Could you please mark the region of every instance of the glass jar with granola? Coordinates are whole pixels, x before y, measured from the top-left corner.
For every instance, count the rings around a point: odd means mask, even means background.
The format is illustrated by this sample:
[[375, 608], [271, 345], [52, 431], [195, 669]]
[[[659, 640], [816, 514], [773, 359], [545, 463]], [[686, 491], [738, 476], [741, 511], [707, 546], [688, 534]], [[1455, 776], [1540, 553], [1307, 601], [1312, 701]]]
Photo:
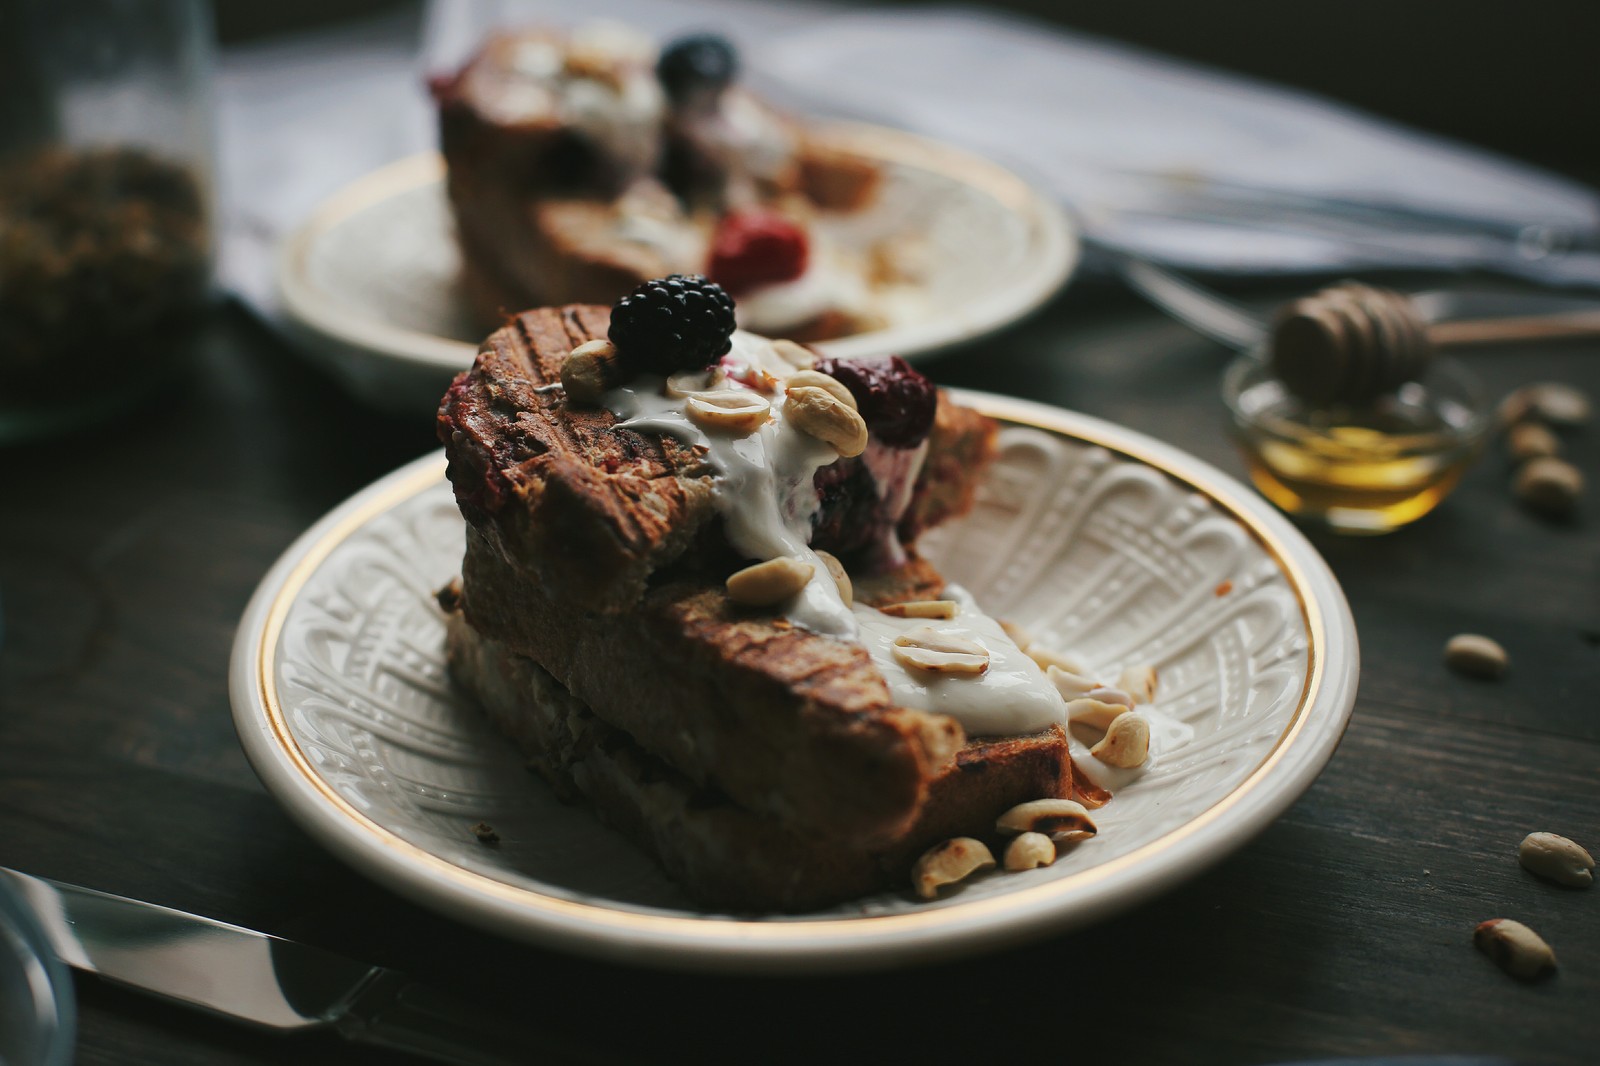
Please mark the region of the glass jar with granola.
[[0, 442], [73, 429], [128, 406], [165, 385], [183, 365], [211, 289], [212, 231], [211, 27], [208, 7], [200, 0], [18, 0], [0, 6]]

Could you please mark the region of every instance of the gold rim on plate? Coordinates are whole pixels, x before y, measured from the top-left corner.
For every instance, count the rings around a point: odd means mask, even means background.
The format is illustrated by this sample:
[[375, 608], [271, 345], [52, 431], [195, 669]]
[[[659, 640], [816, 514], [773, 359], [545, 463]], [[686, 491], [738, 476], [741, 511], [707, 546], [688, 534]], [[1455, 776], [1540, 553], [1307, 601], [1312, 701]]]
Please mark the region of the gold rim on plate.
[[[255, 694], [275, 747], [305, 784], [371, 843], [424, 868], [466, 897], [486, 898], [545, 917], [581, 923], [590, 937], [597, 931], [662, 945], [676, 940], [723, 943], [734, 955], [717, 960], [700, 959], [701, 968], [737, 969], [742, 947], [758, 958], [825, 937], [841, 951], [906, 932], [933, 932], [1061, 900], [1141, 865], [1187, 841], [1231, 811], [1268, 780], [1306, 727], [1307, 713], [1327, 683], [1327, 632], [1322, 615], [1331, 608], [1354, 640], [1347, 607], [1333, 585], [1334, 604], [1317, 601], [1311, 579], [1285, 540], [1295, 533], [1284, 523], [1281, 532], [1243, 503], [1249, 493], [1196, 459], [1194, 472], [1176, 472], [1161, 451], [1172, 449], [1085, 416], [1073, 416], [1039, 404], [979, 393], [957, 393], [965, 402], [1006, 423], [1045, 431], [1096, 446], [1151, 467], [1194, 490], [1247, 530], [1285, 576], [1298, 604], [1307, 637], [1307, 668], [1294, 714], [1270, 752], [1231, 791], [1182, 825], [1129, 853], [1059, 879], [985, 898], [903, 913], [846, 918], [800, 919], [788, 922], [666, 915], [572, 900], [510, 884], [451, 863], [383, 827], [339, 794], [317, 771], [292, 736], [276, 686], [276, 655], [282, 627], [304, 584], [333, 551], [358, 528], [400, 502], [440, 482], [445, 464], [441, 455], [415, 465], [415, 470], [353, 506], [305, 547], [271, 597], [257, 638], [241, 630], [240, 641], [253, 640]], [[1354, 700], [1355, 648], [1351, 649], [1342, 699], [1340, 736]], [[534, 940], [562, 940], [559, 936], [526, 927], [509, 931]], [[1314, 776], [1334, 750], [1332, 742], [1310, 773]], [[581, 950], [583, 945], [563, 940], [564, 946]], [[1183, 869], [1193, 874], [1202, 862]]]

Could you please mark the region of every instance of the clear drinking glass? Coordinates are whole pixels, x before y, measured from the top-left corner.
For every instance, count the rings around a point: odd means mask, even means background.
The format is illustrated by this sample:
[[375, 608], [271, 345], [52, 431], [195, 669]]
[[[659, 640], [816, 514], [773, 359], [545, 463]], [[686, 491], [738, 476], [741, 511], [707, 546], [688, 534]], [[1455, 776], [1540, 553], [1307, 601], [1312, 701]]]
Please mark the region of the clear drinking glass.
[[0, 1062], [44, 1066], [67, 1066], [73, 1059], [76, 1013], [74, 987], [66, 966], [53, 955], [46, 936], [24, 899], [0, 876]]
[[212, 30], [209, 7], [200, 0], [0, 0], [0, 442], [81, 425], [160, 390], [183, 365], [193, 331], [209, 298], [213, 244]]

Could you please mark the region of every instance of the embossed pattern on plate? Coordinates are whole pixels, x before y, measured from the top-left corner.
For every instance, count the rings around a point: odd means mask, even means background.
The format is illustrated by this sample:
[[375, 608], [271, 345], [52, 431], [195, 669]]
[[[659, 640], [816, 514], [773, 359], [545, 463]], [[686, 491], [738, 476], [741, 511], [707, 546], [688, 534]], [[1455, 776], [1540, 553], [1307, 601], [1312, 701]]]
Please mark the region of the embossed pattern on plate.
[[[1310, 710], [1319, 747], [1297, 759], [1296, 779], [1274, 803], [1285, 806], [1331, 753], [1354, 697], [1355, 655], [1347, 609], [1329, 577], [1323, 592], [1314, 591], [1281, 556], [1286, 549], [1321, 567], [1305, 543], [1262, 542], [1261, 529], [1158, 468], [1063, 432], [1014, 424], [1004, 427], [999, 457], [970, 516], [925, 536], [922, 546], [950, 578], [967, 586], [992, 613], [1015, 621], [1111, 677], [1120, 666], [1154, 664], [1162, 676], [1155, 707], [1193, 730], [1192, 741], [1163, 747], [1096, 817], [1103, 831], [1043, 870], [988, 876], [931, 905], [894, 891], [807, 915], [742, 919], [700, 911], [638, 853], [582, 809], [561, 804], [471, 707], [452, 693], [443, 665], [443, 622], [431, 594], [457, 572], [464, 530], [437, 458], [408, 493], [323, 539], [330, 548], [286, 594], [275, 644], [252, 660], [245, 642], [272, 636], [253, 604], [235, 661], [235, 710], [253, 763], [291, 809], [339, 851], [357, 829], [335, 819], [300, 786], [283, 787], [284, 739], [263, 726], [264, 708], [238, 676], [254, 664], [315, 784], [382, 831], [494, 888], [498, 918], [466, 907], [463, 915], [533, 939], [552, 940], [539, 909], [562, 900], [586, 913], [661, 917], [772, 930], [796, 926], [835, 929], [860, 917], [975, 912], [1022, 898], [1060, 923], [1072, 911], [1070, 893], [1040, 900], [1096, 871], [1157, 858], [1178, 830], [1224, 802], [1274, 756]], [[1322, 706], [1312, 707], [1313, 613], [1350, 644]], [[495, 827], [501, 843], [485, 847], [470, 831], [481, 820]], [[439, 903], [421, 875], [395, 886]], [[1219, 835], [1214, 853], [1240, 842]], [[618, 940], [595, 950], [616, 955]], [[519, 907], [536, 916], [521, 924]]]

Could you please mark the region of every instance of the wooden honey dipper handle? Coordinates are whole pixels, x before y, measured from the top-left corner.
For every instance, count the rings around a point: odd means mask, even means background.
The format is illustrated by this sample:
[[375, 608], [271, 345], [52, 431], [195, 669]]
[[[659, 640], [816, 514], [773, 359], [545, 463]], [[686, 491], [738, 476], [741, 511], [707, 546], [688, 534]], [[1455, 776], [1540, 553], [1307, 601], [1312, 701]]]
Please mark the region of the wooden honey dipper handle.
[[1523, 340], [1539, 340], [1569, 338], [1600, 337], [1600, 311], [1441, 322], [1428, 324], [1427, 331], [1429, 340], [1440, 347], [1496, 343]]

